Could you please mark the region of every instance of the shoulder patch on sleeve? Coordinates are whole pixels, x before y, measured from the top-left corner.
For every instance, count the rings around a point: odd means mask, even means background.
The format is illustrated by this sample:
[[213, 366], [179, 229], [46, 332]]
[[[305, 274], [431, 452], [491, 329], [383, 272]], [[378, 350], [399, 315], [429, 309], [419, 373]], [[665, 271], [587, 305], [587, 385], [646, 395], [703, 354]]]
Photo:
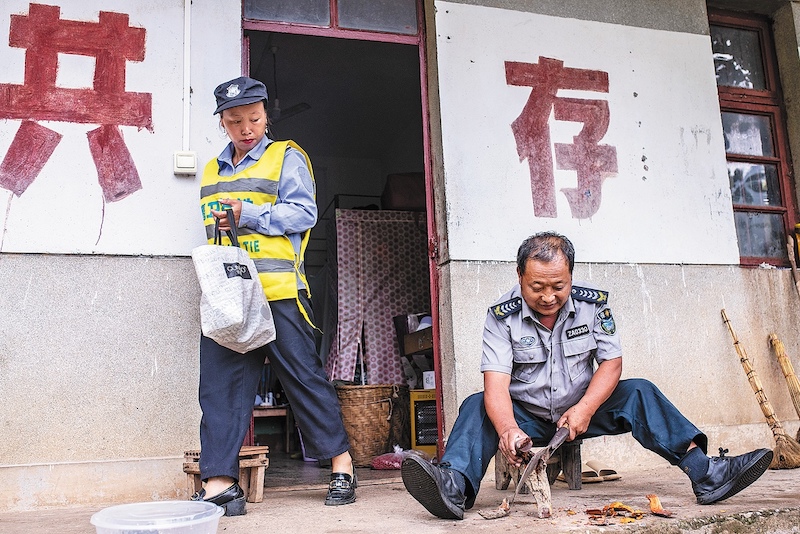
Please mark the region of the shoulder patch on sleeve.
[[522, 308], [522, 300], [519, 296], [492, 306], [491, 311], [497, 319], [503, 319], [508, 316], [520, 311]]
[[573, 286], [571, 292], [572, 298], [582, 301], [603, 304], [607, 303], [609, 294], [607, 291], [582, 287], [578, 286]]
[[616, 329], [615, 322], [610, 308], [603, 308], [597, 315], [601, 327], [604, 332], [609, 335], [615, 335]]

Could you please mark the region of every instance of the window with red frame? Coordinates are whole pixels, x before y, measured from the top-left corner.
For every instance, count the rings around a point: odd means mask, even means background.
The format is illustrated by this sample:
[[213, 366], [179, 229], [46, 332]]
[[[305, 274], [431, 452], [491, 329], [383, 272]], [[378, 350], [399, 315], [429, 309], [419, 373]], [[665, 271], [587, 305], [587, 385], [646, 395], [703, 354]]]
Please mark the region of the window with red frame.
[[331, 29], [381, 32], [410, 35], [415, 35], [419, 33], [417, 8], [418, 0], [295, 0], [280, 2], [269, 0], [243, 0], [243, 16], [246, 21], [268, 21], [307, 25]]
[[745, 265], [757, 265], [765, 262], [774, 265], [788, 265], [787, 237], [794, 229], [794, 219], [788, 143], [782, 109], [782, 100], [777, 74], [777, 66], [769, 23], [766, 19], [712, 11], [709, 16], [712, 47], [721, 111], [729, 180], [741, 263]]

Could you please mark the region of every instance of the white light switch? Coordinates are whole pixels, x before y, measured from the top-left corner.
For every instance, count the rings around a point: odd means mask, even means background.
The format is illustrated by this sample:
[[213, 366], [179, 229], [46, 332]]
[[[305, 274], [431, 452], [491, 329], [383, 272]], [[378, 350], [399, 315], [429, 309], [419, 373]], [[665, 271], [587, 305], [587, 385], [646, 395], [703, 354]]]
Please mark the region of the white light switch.
[[174, 174], [189, 175], [197, 174], [197, 154], [192, 151], [176, 151], [174, 154], [174, 168], [173, 170]]

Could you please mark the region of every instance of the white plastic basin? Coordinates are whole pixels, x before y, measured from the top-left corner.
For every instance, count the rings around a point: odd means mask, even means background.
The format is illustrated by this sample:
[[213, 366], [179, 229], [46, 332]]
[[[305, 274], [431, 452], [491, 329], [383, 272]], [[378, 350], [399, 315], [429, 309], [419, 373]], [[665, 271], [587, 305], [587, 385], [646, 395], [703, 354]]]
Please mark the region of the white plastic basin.
[[224, 509], [212, 503], [200, 501], [157, 501], [119, 505], [106, 508], [92, 515], [90, 521], [96, 528], [98, 534], [216, 534], [219, 519], [224, 513]]

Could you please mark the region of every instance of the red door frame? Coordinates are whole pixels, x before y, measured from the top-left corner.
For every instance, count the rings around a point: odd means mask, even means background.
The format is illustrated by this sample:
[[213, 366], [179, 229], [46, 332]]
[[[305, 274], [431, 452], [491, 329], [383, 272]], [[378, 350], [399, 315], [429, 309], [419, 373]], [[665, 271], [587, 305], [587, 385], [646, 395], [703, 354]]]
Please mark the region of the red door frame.
[[303, 24], [254, 20], [242, 17], [242, 67], [246, 75], [249, 68], [249, 40], [243, 31], [250, 30], [359, 40], [413, 45], [418, 47], [420, 71], [423, 136], [423, 151], [425, 175], [429, 266], [434, 370], [436, 377], [436, 400], [438, 433], [437, 444], [438, 456], [444, 452], [443, 432], [444, 428], [440, 353], [439, 319], [438, 315], [439, 307], [438, 238], [435, 214], [433, 187], [433, 174], [430, 144], [430, 120], [427, 84], [427, 61], [425, 37], [425, 23], [423, 0], [417, 0], [417, 35], [408, 35], [346, 29], [338, 27], [337, 6], [338, 0], [330, 0], [331, 12], [331, 27], [325, 27]]

